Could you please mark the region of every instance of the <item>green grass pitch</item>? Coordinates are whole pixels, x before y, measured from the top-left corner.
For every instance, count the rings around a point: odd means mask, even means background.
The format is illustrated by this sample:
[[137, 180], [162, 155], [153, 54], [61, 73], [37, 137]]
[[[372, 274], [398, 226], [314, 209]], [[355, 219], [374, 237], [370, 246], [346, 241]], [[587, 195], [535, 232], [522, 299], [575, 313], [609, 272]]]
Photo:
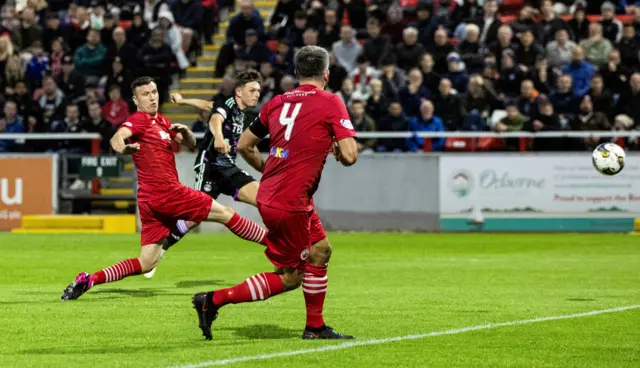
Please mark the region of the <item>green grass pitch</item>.
[[[329, 288], [325, 308], [327, 322], [341, 332], [357, 335], [357, 342], [435, 332], [431, 337], [358, 346], [342, 346], [337, 350], [314, 351], [343, 342], [301, 341], [305, 315], [301, 289], [263, 302], [226, 306], [213, 326], [214, 341], [208, 342], [201, 336], [190, 301], [193, 293], [233, 285], [256, 273], [272, 269], [258, 245], [239, 240], [230, 235], [191, 235], [169, 252], [151, 281], [139, 276], [95, 288], [76, 301], [60, 302], [61, 291], [79, 271], [91, 272], [138, 254], [138, 236], [77, 235], [21, 236], [0, 233], [0, 367], [173, 367], [206, 362], [222, 364], [221, 360], [268, 354], [250, 361], [225, 361], [239, 367], [640, 367], [640, 309], [484, 329], [447, 334], [437, 332], [482, 325], [640, 305], [640, 237], [621, 235], [493, 235], [329, 234], [335, 251], [329, 270]], [[305, 353], [286, 356], [287, 352], [308, 349]]]

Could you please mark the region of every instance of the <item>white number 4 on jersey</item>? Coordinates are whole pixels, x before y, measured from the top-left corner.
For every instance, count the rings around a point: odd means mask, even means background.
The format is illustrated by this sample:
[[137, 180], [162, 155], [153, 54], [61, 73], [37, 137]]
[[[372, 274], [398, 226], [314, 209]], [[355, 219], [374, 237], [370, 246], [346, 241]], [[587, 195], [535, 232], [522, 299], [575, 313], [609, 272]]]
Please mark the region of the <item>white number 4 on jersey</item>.
[[283, 104], [283, 105], [279, 119], [280, 124], [287, 127], [284, 136], [285, 140], [289, 141], [291, 137], [292, 130], [297, 116], [298, 115], [302, 105], [302, 103], [295, 103], [293, 110], [289, 116], [289, 109], [292, 104], [287, 102]]

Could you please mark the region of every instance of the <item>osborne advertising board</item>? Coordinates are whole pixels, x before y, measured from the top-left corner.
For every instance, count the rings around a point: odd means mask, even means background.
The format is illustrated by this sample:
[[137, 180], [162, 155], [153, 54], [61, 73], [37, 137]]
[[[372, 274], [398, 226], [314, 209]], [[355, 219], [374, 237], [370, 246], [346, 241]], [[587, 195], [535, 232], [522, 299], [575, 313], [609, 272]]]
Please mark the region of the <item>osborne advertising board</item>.
[[21, 219], [23, 215], [42, 214], [52, 214], [55, 201], [56, 185], [54, 176], [55, 156], [0, 156], [0, 232], [21, 227]]
[[616, 176], [603, 176], [592, 167], [590, 151], [582, 153], [536, 154], [463, 154], [443, 155], [440, 159], [440, 214], [460, 214], [479, 210], [486, 215], [493, 213], [542, 214], [548, 213], [559, 214], [588, 214], [594, 216], [617, 213], [622, 214], [640, 213], [640, 155], [628, 155], [624, 170]]

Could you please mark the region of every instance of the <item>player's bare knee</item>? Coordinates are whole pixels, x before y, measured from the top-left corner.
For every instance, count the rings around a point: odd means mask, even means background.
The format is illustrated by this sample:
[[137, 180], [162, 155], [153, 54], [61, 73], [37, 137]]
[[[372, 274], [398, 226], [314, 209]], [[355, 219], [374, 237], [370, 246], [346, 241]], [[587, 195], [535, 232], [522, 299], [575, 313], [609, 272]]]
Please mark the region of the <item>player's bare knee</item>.
[[280, 272], [275, 271], [280, 274], [283, 281], [283, 290], [288, 291], [296, 289], [301, 286], [303, 279], [303, 274], [295, 270], [287, 269]]
[[228, 222], [232, 218], [235, 213], [235, 211], [230, 207], [222, 205], [218, 202], [214, 202], [214, 204], [211, 208], [208, 218], [208, 220], [224, 224]]
[[326, 265], [329, 261], [331, 257], [332, 253], [332, 248], [329, 242], [325, 239], [313, 245], [311, 251], [309, 260], [311, 264], [321, 266]]
[[148, 272], [155, 268], [158, 263], [160, 257], [158, 256], [156, 257], [150, 254], [141, 254], [139, 258], [138, 257], [140, 264], [141, 268], [141, 272], [144, 273]]

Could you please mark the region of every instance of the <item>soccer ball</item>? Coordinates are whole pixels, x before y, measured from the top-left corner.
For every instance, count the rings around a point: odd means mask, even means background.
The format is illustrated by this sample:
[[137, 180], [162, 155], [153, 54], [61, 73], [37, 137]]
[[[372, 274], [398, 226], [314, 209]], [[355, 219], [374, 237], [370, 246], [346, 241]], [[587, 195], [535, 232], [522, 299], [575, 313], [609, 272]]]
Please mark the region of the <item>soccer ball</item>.
[[621, 147], [613, 143], [604, 143], [597, 146], [594, 150], [592, 156], [592, 161], [593, 165], [597, 171], [604, 175], [608, 175], [610, 176], [618, 174], [624, 168], [625, 162], [625, 152]]

